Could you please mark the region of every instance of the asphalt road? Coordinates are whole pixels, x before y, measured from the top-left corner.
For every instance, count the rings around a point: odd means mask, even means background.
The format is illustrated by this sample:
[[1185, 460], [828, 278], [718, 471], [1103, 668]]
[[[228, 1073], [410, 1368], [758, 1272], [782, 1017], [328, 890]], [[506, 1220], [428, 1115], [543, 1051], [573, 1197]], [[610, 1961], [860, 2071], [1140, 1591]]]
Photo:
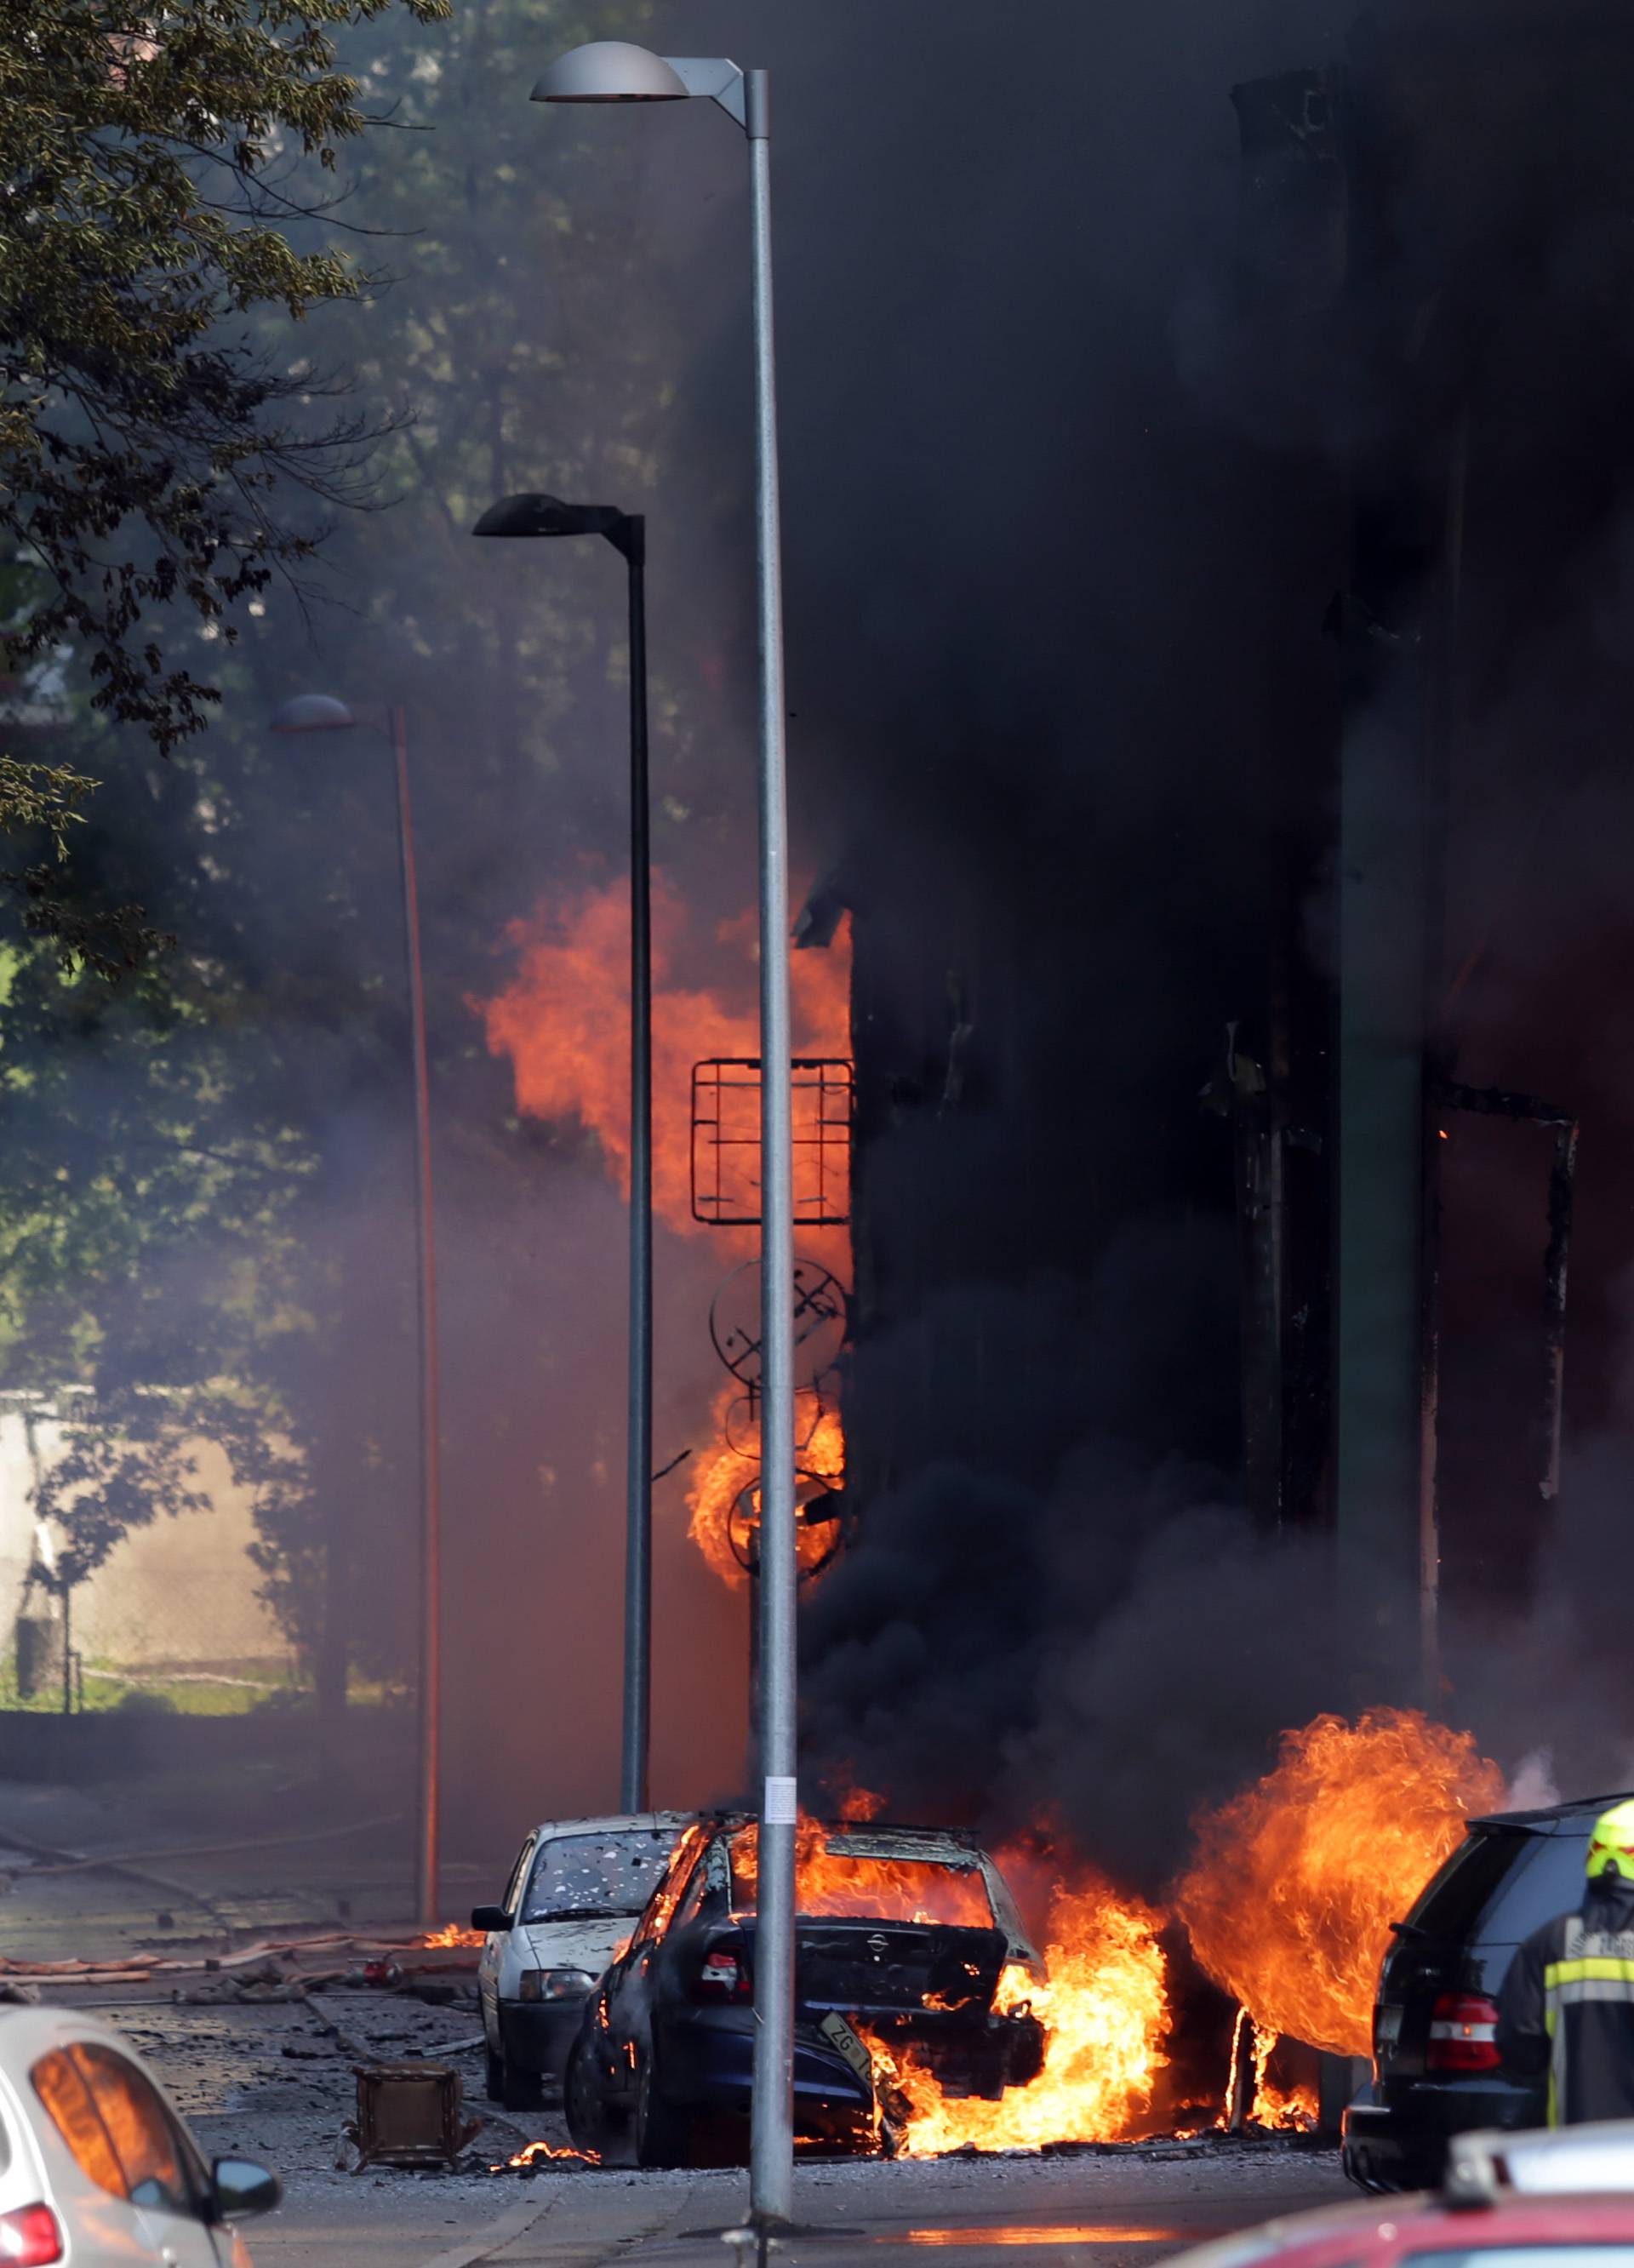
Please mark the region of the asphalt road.
[[[81, 1789], [0, 1779], [0, 1948], [13, 1958], [37, 1961], [151, 1952], [221, 1951], [230, 1941], [401, 1921], [412, 1907], [404, 1832], [373, 1828], [361, 1814], [355, 1823], [296, 1824], [273, 1805], [244, 1804], [239, 1816], [216, 1810], [181, 1790], [166, 1808], [141, 1784]], [[487, 1891], [489, 1870], [450, 1868], [447, 1890], [452, 1915]], [[66, 1855], [129, 1862], [122, 1867], [61, 1865]]]
[[[773, 2255], [778, 2268], [839, 2268], [839, 2263], [905, 2264], [931, 2249], [953, 2268], [1014, 2268], [1018, 2249], [1049, 2268], [1132, 2268], [1274, 2215], [1336, 2202], [1345, 2191], [1329, 2158], [1242, 2166], [1152, 2163], [1133, 2152], [1094, 2159], [877, 2163], [802, 2169], [795, 2184], [797, 2224]], [[361, 2195], [302, 2193], [250, 2235], [260, 2268], [309, 2268], [342, 2260], [362, 2268], [475, 2268], [475, 2263], [506, 2264], [506, 2268], [586, 2268], [615, 2259], [644, 2268], [730, 2268], [721, 2232], [740, 2224], [747, 2201], [745, 2176], [561, 2174], [527, 2183], [519, 2201], [509, 2183], [496, 2198], [469, 2198], [427, 2181]]]
[[[578, 2169], [527, 2176], [494, 2169], [528, 2139], [566, 2140], [557, 2112], [510, 2117], [481, 2097], [480, 2030], [469, 2004], [427, 2005], [406, 1994], [331, 1991], [293, 2000], [198, 2002], [101, 1999], [99, 2013], [122, 2027], [160, 2073], [209, 2152], [254, 2155], [276, 2166], [286, 2180], [286, 2205], [249, 2234], [260, 2268], [473, 2268], [479, 2262], [572, 2268], [618, 2259], [656, 2268], [731, 2268], [720, 2233], [742, 2222], [747, 2177], [738, 2172], [655, 2174]], [[1026, 2248], [1050, 2261], [1130, 2268], [1275, 2214], [1334, 2201], [1348, 2194], [1332, 2154], [1290, 2145], [1204, 2143], [1046, 2158], [1033, 2156], [803, 2165], [797, 2176], [798, 2229], [779, 2250], [776, 2268], [822, 2268], [935, 2249], [964, 2264]], [[354, 2105], [354, 2058], [449, 2062], [465, 2074], [467, 2110], [486, 2124], [460, 2172], [427, 2176], [380, 2169], [352, 2173], [341, 2131]]]

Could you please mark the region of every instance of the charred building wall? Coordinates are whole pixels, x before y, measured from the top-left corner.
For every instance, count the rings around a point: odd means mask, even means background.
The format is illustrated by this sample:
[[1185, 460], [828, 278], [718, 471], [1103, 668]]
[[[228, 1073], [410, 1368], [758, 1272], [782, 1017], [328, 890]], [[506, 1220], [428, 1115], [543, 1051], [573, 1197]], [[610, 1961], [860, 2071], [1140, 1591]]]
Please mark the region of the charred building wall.
[[[1592, 1777], [1581, 1699], [1605, 1667], [1565, 1637], [1584, 1611], [1570, 1591], [1630, 1461], [1620, 1386], [1630, 1237], [1613, 1194], [1634, 1124], [1634, 1089], [1606, 1057], [1630, 939], [1594, 829], [1633, 814], [1610, 751], [1624, 739], [1633, 183], [1618, 101], [1634, 57], [1627, 20], [1603, 6], [1379, 9], [1304, 67], [1236, 85], [1244, 154], [1237, 227], [1169, 269], [1164, 332], [1122, 339], [1119, 397], [1087, 404], [1118, 433], [1122, 582], [1102, 572], [1104, 487], [1019, 483], [1002, 535], [1043, 614], [993, 617], [1020, 644], [984, 680], [981, 625], [953, 623], [926, 704], [874, 735], [870, 821], [842, 861], [857, 915], [857, 1337], [846, 1407], [858, 1540], [807, 1616], [813, 1752], [875, 1759], [909, 1799], [1011, 1819], [1047, 1799], [1137, 1867], [1158, 1865], [1193, 1800], [1311, 1706], [1425, 1696], [1492, 1743], [1549, 1739]], [[1459, 1084], [1556, 1100], [1585, 1118], [1561, 1499], [1539, 1495], [1552, 1132], [1454, 1108]], [[1277, 1157], [1271, 1400], [1265, 1395], [1265, 1243], [1240, 1218], [1255, 1139]], [[1423, 1574], [1439, 1574], [1440, 1653], [1425, 1689], [1417, 1620]], [[1495, 1642], [1517, 1645], [1534, 1681], [1513, 1708], [1490, 1675]], [[1163, 563], [1142, 556], [1130, 493], [1164, 529]], [[1274, 1408], [1277, 1440], [1254, 1478], [1253, 1411]], [[1077, 619], [1075, 668], [1037, 625]], [[1025, 419], [1003, 446], [1029, 463]]]
[[[1576, 612], [1580, 569], [1626, 510], [1614, 402], [1627, 398], [1625, 234], [1634, 182], [1609, 86], [1631, 56], [1627, 24], [1605, 8], [1380, 11], [1357, 26], [1347, 61], [1238, 91], [1246, 145], [1245, 268], [1255, 327], [1299, 380], [1317, 370], [1347, 490], [1348, 569], [1329, 615], [1342, 692], [1332, 932], [1336, 1083], [1330, 1148], [1336, 1329], [1330, 1474], [1343, 1578], [1376, 1619], [1410, 1619], [1414, 1587], [1432, 1615], [1442, 1584], [1444, 1495], [1452, 1550], [1449, 1602], [1493, 1547], [1527, 1569], [1555, 1506], [1559, 1415], [1548, 1307], [1560, 1303], [1567, 1189], [1551, 1168], [1549, 1124], [1577, 1116], [1571, 1102], [1532, 1095], [1533, 1040], [1479, 984], [1492, 946], [1490, 868], [1495, 804], [1508, 795], [1531, 803], [1536, 828], [1567, 816], [1552, 735], [1512, 736], [1504, 714], [1545, 626]], [[1490, 1132], [1473, 1118], [1508, 1118], [1516, 1174], [1505, 1211], [1531, 1263], [1508, 1287], [1507, 1404], [1478, 1494], [1469, 1489], [1470, 1403], [1500, 1399], [1469, 1341], [1493, 1337], [1468, 1299], [1476, 1225], [1461, 1182]], [[1570, 711], [1616, 717], [1616, 677], [1585, 658]], [[1516, 938], [1545, 985], [1559, 982], [1533, 939]], [[1443, 1340], [1454, 1388], [1442, 1471]], [[1583, 1002], [1561, 997], [1562, 1024], [1584, 1033]], [[1519, 832], [1507, 851], [1513, 873], [1525, 872], [1528, 844]], [[1589, 1285], [1618, 1253], [1603, 1243], [1590, 1263]], [[1488, 1086], [1465, 1077], [1472, 1053], [1490, 1065]], [[1461, 1213], [1452, 1241], [1443, 1234], [1444, 1194]]]

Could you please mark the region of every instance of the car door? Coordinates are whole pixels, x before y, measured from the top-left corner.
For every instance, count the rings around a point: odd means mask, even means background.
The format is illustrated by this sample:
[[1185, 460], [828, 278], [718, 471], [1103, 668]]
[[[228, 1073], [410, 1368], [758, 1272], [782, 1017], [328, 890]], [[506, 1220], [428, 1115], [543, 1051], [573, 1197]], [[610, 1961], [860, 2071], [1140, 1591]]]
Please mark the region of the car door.
[[[478, 1990], [484, 2031], [489, 2045], [497, 2051], [500, 2044], [498, 2010], [504, 1965], [516, 1935], [514, 1932], [488, 1933], [478, 1964]], [[514, 1918], [519, 1915], [522, 1899], [538, 1840], [537, 1830], [525, 1838], [500, 1904]]]
[[630, 2021], [639, 1996], [639, 1983], [694, 1854], [689, 1852], [673, 1857], [663, 1878], [654, 1890], [623, 1952], [611, 1962], [591, 2004], [594, 2015], [593, 2051], [600, 2085], [608, 2095], [623, 2102], [632, 2097], [637, 2058]]
[[621, 2082], [627, 2091], [634, 2090], [641, 2063], [652, 2051], [652, 2009], [666, 1946], [673, 1932], [695, 1918], [710, 1883], [714, 1845], [705, 1845], [688, 1871], [680, 1871], [665, 1886], [665, 1894], [651, 1900], [635, 1939], [622, 1962], [620, 1988], [614, 2004], [613, 2045], [621, 2066]]

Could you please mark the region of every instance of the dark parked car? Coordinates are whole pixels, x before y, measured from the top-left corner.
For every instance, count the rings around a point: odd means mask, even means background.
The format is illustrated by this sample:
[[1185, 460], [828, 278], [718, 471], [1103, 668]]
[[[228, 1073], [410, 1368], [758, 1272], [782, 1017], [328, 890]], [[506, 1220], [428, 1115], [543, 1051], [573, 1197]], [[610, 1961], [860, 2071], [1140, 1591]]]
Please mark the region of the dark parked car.
[[1623, 1798], [1614, 1794], [1470, 1822], [1464, 1841], [1424, 1889], [1405, 1919], [1393, 1925], [1395, 1940], [1383, 1964], [1374, 2015], [1373, 2082], [1344, 2115], [1344, 2169], [1365, 2189], [1388, 2191], [1435, 2186], [1441, 2179], [1450, 2136], [1476, 2128], [1537, 2128], [1546, 2118], [1546, 2082], [1514, 2080], [1503, 2073], [1494, 2040], [1498, 1995], [1516, 1948], [1541, 1924], [1581, 1902], [1588, 1837], [1598, 1815]]
[[[872, 2059], [859, 2029], [929, 2066], [949, 2093], [995, 2096], [1036, 2076], [1042, 2064], [1043, 2029], [1025, 2002], [1025, 1988], [1044, 1975], [993, 1860], [960, 1833], [868, 1824], [802, 1829], [796, 1956], [795, 2123], [799, 2143], [839, 2150], [874, 2149], [880, 2134]], [[725, 1815], [689, 1830], [624, 1952], [593, 1992], [568, 2065], [564, 2092], [569, 2127], [577, 2146], [607, 2155], [628, 2145], [641, 2167], [737, 2162], [747, 2146], [753, 2050], [756, 1827], [741, 1815]]]

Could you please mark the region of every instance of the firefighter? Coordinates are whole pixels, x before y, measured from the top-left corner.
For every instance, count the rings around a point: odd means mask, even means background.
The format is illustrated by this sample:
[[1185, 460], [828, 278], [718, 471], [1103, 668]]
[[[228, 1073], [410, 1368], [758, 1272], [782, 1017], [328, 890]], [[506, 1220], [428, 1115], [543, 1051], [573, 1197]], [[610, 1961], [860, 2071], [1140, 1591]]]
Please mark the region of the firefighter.
[[1549, 2073], [1549, 2122], [1551, 2126], [1634, 2117], [1634, 1799], [1617, 1805], [1598, 1818], [1588, 1848], [1586, 1891], [1580, 1908], [1542, 1925], [1518, 1950], [1502, 1989], [1495, 2041], [1505, 2066], [1515, 2076], [1532, 2078]]

